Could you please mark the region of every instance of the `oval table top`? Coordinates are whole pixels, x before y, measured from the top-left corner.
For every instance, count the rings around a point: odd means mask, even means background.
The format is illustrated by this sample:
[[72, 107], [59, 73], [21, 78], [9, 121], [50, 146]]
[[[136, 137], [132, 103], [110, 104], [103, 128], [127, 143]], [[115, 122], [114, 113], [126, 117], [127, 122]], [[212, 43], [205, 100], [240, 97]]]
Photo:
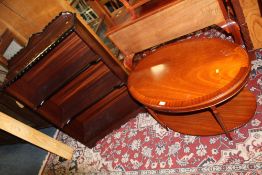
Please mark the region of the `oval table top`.
[[214, 39], [200, 38], [198, 39], [190, 39], [167, 45], [158, 49], [142, 59], [131, 73], [128, 79], [128, 88], [133, 97], [146, 106], [159, 110], [174, 112], [184, 112], [193, 111], [209, 107], [221, 103], [240, 91], [245, 84], [250, 70], [250, 62], [246, 51], [238, 45], [224, 40], [213, 38]]

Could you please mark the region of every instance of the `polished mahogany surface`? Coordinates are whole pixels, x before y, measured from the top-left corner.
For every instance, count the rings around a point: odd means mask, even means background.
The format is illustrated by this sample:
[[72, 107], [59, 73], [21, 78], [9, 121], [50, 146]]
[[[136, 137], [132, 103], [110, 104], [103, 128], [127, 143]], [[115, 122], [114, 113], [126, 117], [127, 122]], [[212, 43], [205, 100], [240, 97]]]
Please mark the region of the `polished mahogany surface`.
[[[222, 134], [225, 132], [223, 131], [214, 117], [210, 109], [205, 109], [197, 112], [181, 113], [172, 113], [174, 114], [157, 112], [157, 117], [156, 119], [169, 128], [175, 131], [189, 135], [206, 136]], [[256, 98], [248, 89], [244, 88], [242, 91], [232, 98], [221, 104], [217, 106], [217, 110], [220, 115], [220, 119], [224, 124], [225, 128], [227, 128], [227, 131], [231, 131], [240, 127], [247, 123], [253, 116], [255, 112], [256, 108]]]
[[233, 43], [219, 39], [212, 38], [214, 39], [198, 38], [200, 39], [194, 39], [186, 40], [168, 45], [158, 49], [154, 52], [142, 59], [131, 73], [128, 80], [128, 87], [133, 97], [143, 104], [154, 109], [173, 112], [184, 112], [197, 110], [209, 107], [217, 104], [231, 97], [238, 92], [245, 84], [250, 68], [250, 63], [246, 51], [239, 46]]
[[80, 18], [69, 12], [62, 13], [44, 28], [42, 32], [32, 36], [27, 46], [14, 56], [14, 61], [10, 62], [10, 69], [7, 76], [5, 86], [5, 92], [11, 95], [22, 104], [29, 108], [40, 116], [47, 120], [64, 132], [70, 135], [90, 147], [94, 146], [96, 142], [110, 132], [124, 124], [127, 120], [134, 116], [141, 110], [143, 110], [142, 106], [130, 97], [125, 85], [128, 77], [127, 71], [123, 68], [121, 64], [113, 55], [86, 23], [82, 23]]
[[68, 133], [73, 137], [76, 138], [86, 145], [90, 147], [96, 146], [95, 145], [97, 138], [101, 139], [107, 135], [109, 130], [111, 132], [113, 127], [114, 129], [116, 125], [122, 124], [126, 122], [135, 115], [139, 112], [146, 112], [142, 109], [138, 108], [139, 104], [129, 98], [131, 98], [128, 92], [126, 87], [122, 87], [115, 90], [107, 96], [100, 101], [95, 105], [86, 110], [75, 119], [70, 123], [72, 124], [64, 126], [64, 131]]

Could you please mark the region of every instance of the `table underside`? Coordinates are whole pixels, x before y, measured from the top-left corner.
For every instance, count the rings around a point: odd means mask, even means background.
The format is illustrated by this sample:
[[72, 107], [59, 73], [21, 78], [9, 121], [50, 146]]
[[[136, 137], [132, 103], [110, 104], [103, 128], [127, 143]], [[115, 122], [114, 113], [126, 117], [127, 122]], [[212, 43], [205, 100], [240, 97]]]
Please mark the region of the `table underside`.
[[[214, 117], [210, 109], [206, 109], [202, 110], [188, 113], [170, 113], [156, 112], [157, 116], [156, 120], [157, 120], [164, 125], [169, 128], [173, 130], [184, 134], [200, 136], [205, 136], [216, 135], [224, 133], [224, 132]], [[220, 114], [220, 118], [227, 130], [227, 131], [231, 131], [240, 127], [246, 124], [253, 116], [255, 112], [256, 108], [256, 98], [248, 89], [244, 88], [242, 91], [232, 98], [221, 104], [217, 106], [217, 110]]]

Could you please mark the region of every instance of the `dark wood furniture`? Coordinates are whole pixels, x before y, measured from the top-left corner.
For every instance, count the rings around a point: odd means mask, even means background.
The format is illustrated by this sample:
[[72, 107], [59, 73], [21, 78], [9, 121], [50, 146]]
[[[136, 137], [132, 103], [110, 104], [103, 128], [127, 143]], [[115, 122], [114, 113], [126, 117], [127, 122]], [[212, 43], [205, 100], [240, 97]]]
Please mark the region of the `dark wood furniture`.
[[[7, 94], [3, 92], [2, 88], [2, 84], [4, 80], [5, 75], [7, 74], [8, 68], [8, 60], [9, 59], [5, 58], [5, 54], [9, 47], [12, 43], [13, 42], [19, 43], [20, 46], [23, 46], [22, 42], [18, 40], [17, 39], [13, 34], [13, 33], [8, 30], [6, 30], [0, 37], [0, 66], [2, 66], [0, 72], [1, 76], [0, 83], [0, 111], [5, 113], [6, 114], [14, 117], [15, 119], [20, 121], [32, 127], [39, 129], [49, 127], [52, 125], [46, 121], [39, 116], [39, 115], [32, 111], [28, 108], [22, 105], [18, 104], [16, 100]], [[0, 133], [0, 144], [13, 144], [21, 142], [23, 142], [24, 141], [6, 132], [1, 130]]]
[[56, 18], [40, 33], [36, 34], [31, 37], [27, 46], [16, 55], [9, 63], [9, 72], [6, 78], [5, 87], [5, 91], [52, 123], [60, 129], [90, 147], [94, 146], [97, 141], [115, 128], [120, 126], [124, 122], [135, 115], [142, 107], [129, 96], [125, 84], [127, 80], [127, 73], [123, 67], [88, 26], [84, 24], [74, 14], [67, 12], [63, 12]]
[[141, 60], [130, 74], [128, 81], [128, 88], [133, 97], [146, 106], [157, 121], [166, 127], [185, 134], [196, 135], [215, 135], [225, 133], [230, 139], [231, 137], [228, 132], [242, 126], [248, 122], [255, 112], [256, 106], [256, 98], [246, 89], [242, 90], [247, 80], [250, 70], [250, 61], [246, 51], [239, 45], [224, 40], [213, 38], [214, 39], [200, 38], [197, 39], [190, 39], [170, 44], [158, 49]]
[[[19, 106], [14, 98], [11, 97], [7, 94], [3, 92], [0, 92], [0, 111], [15, 118], [15, 119], [20, 121], [28, 125], [37, 129], [48, 128], [46, 127], [51, 127], [52, 125], [44, 119], [40, 117], [41, 116], [28, 108], [29, 107], [23, 106]], [[6, 132], [1, 130], [0, 133], [0, 145], [5, 144], [13, 144], [17, 143], [24, 142], [24, 141]]]

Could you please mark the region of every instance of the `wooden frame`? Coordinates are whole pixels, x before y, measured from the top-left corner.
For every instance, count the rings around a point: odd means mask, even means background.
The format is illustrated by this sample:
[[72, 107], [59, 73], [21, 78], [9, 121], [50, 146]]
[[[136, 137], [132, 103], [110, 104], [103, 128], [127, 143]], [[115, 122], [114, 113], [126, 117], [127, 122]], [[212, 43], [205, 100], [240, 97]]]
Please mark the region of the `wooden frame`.
[[[202, 25], [203, 27], [192, 25], [192, 21], [186, 21], [187, 26], [182, 26], [185, 24], [176, 24], [176, 27], [181, 28], [185, 28], [187, 29], [180, 32], [178, 28], [173, 31], [179, 33], [171, 36], [177, 39], [183, 37], [182, 35], [194, 32], [198, 30], [212, 26], [216, 26], [221, 29], [225, 31], [228, 35], [232, 35], [235, 42], [240, 45], [244, 45], [245, 44], [242, 38], [239, 25], [235, 21], [231, 19], [231, 13], [227, 12], [225, 7], [221, 0], [215, 0], [209, 10], [212, 11], [218, 11], [219, 13], [215, 15], [221, 16], [220, 17], [210, 21], [206, 20], [206, 16], [204, 15], [198, 16], [198, 20], [202, 20], [204, 21]], [[125, 33], [121, 30], [127, 30], [124, 28], [128, 28], [128, 26], [123, 26], [122, 28], [116, 29], [113, 28], [112, 30], [108, 32], [108, 35], [111, 40], [113, 40], [114, 44], [117, 45], [125, 56], [124, 62], [123, 63], [126, 68], [130, 71], [132, 70], [133, 62], [133, 56], [137, 53], [154, 46], [168, 41], [171, 39], [169, 38], [163, 38], [162, 34], [156, 35], [159, 36], [154, 42], [150, 37], [146, 40], [145, 44], [140, 44], [144, 42], [142, 38], [138, 41], [139, 35], [137, 39], [136, 36], [130, 37], [128, 38], [132, 38], [131, 42], [124, 42], [117, 40], [118, 36], [116, 37], [118, 30], [123, 33], [120, 36]], [[190, 3], [186, 5], [189, 9], [193, 7]], [[196, 10], [193, 14], [193, 16], [195, 12], [197, 14]], [[174, 6], [177, 2], [173, 4]], [[146, 18], [145, 16], [141, 18]], [[129, 36], [128, 34], [125, 35]], [[176, 6], [173, 7], [176, 8]], [[205, 4], [200, 4], [203, 5]], [[175, 17], [178, 18], [180, 17]], [[172, 35], [168, 36], [169, 37]], [[149, 44], [148, 42], [149, 39]]]
[[261, 39], [262, 33], [262, 27], [261, 6], [261, 0], [232, 0], [232, 4], [239, 24], [240, 26], [242, 35], [248, 50], [251, 51], [262, 47], [262, 37]]
[[[225, 24], [228, 18], [227, 13], [222, 0], [212, 0], [208, 1], [202, 0], [201, 1], [197, 0], [190, 0], [180, 1], [171, 0], [167, 1], [159, 1], [159, 5], [154, 3], [154, 8], [150, 8], [146, 10], [146, 13], [142, 13], [142, 15], [135, 19], [133, 19], [123, 23], [117, 24], [110, 28], [107, 34], [111, 40], [120, 50], [125, 56], [127, 58], [124, 63], [129, 70], [131, 68], [126, 65], [130, 64], [130, 61], [126, 61], [133, 57], [134, 54], [142, 51], [149, 48], [182, 36], [189, 33], [196, 31], [215, 24]], [[150, 1], [148, 4], [150, 5]]]
[[41, 148], [51, 152], [60, 156], [66, 159], [72, 159], [73, 151], [73, 149], [66, 145], [42, 133], [41, 132], [26, 125], [1, 112], [0, 113], [0, 129], [1, 129], [9, 133], [29, 142]]
[[135, 11], [137, 8], [141, 6], [150, 1], [152, 0], [133, 0], [130, 2], [129, 2], [126, 0], [120, 0], [123, 4], [129, 13], [130, 13], [132, 18], [134, 19], [138, 16], [137, 15]]

